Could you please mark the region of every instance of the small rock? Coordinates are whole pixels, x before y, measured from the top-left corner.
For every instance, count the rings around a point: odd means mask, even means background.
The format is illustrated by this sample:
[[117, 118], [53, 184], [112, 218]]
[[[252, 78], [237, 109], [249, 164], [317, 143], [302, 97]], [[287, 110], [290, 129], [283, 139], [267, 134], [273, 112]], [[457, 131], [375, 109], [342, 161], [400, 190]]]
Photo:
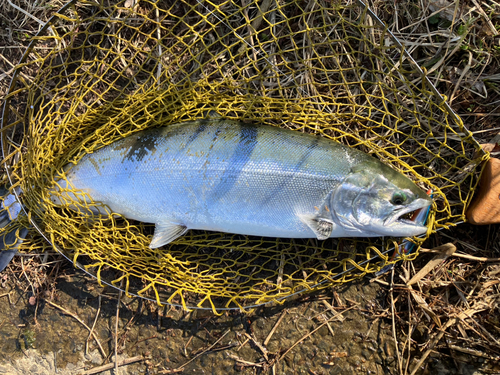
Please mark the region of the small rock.
[[370, 359], [371, 355], [372, 357], [372, 352], [371, 352], [368, 350], [367, 349], [363, 349], [361, 352], [362, 356], [366, 359]]

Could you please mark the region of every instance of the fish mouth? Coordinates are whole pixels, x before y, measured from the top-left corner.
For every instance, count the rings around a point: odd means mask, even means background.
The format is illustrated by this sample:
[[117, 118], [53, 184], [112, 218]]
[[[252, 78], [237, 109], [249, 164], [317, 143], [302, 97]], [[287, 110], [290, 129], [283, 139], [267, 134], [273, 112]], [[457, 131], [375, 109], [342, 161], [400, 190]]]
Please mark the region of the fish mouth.
[[405, 233], [406, 236], [412, 236], [421, 234], [426, 232], [427, 228], [420, 220], [411, 220], [403, 216], [412, 213], [420, 209], [427, 208], [433, 202], [429, 199], [419, 198], [407, 206], [400, 209], [394, 211], [384, 222], [384, 226], [391, 228], [395, 231]]

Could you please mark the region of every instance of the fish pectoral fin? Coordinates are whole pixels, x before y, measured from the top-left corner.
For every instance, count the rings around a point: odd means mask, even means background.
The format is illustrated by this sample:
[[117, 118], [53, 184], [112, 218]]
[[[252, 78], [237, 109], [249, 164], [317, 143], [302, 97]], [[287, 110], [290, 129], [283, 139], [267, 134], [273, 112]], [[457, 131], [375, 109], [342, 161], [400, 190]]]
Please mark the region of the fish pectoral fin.
[[333, 228], [334, 224], [329, 220], [325, 219], [321, 217], [305, 215], [300, 216], [301, 221], [309, 227], [313, 231], [316, 236], [318, 240], [323, 240], [328, 239], [331, 235]]
[[186, 233], [188, 229], [185, 225], [180, 224], [171, 222], [164, 222], [160, 223], [156, 223], [154, 235], [149, 246], [152, 249], [160, 247], [169, 243]]

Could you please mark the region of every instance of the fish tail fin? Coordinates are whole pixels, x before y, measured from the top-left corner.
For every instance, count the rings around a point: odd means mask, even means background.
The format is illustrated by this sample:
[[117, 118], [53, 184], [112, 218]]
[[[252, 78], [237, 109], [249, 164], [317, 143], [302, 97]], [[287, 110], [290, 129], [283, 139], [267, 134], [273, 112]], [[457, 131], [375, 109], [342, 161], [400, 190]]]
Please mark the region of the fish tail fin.
[[28, 229], [21, 227], [22, 228], [17, 227], [15, 222], [22, 210], [21, 204], [18, 202], [15, 194], [11, 194], [4, 188], [0, 188], [0, 194], [3, 194], [0, 211], [0, 273], [4, 270], [18, 251], [18, 249], [28, 233]]

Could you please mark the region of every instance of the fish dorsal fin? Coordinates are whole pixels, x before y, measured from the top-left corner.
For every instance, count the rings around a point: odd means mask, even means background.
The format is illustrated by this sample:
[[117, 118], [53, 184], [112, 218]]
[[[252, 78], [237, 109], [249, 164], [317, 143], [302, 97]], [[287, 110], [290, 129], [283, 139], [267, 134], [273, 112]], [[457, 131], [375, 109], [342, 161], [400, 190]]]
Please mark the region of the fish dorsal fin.
[[323, 240], [328, 239], [331, 235], [334, 225], [332, 221], [321, 217], [317, 215], [302, 215], [298, 217], [300, 217], [301, 221], [309, 227], [313, 231], [316, 236], [318, 240]]
[[161, 223], [156, 223], [154, 235], [149, 246], [152, 249], [160, 247], [169, 243], [186, 233], [188, 229], [185, 225], [171, 222], [163, 222]]

